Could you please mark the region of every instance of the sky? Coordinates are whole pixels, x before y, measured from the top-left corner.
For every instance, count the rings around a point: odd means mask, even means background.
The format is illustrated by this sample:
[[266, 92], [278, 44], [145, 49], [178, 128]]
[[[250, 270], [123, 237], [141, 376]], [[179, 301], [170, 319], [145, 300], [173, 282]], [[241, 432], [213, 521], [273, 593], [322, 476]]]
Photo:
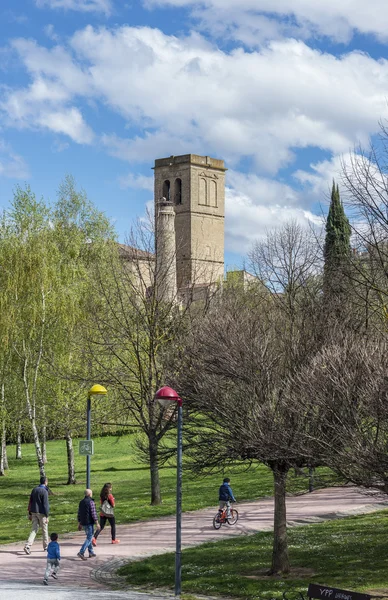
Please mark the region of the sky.
[[72, 174], [91, 200], [114, 220], [121, 242], [153, 197], [153, 160], [166, 156], [193, 153], [224, 159], [227, 167], [225, 235], [227, 269], [241, 264], [253, 243], [269, 230], [293, 218], [305, 226], [319, 222], [327, 207], [327, 200], [333, 177], [338, 179], [341, 165], [359, 145], [365, 147], [379, 135], [379, 121], [388, 118], [388, 3], [384, 0], [327, 0], [320, 2], [309, 0], [0, 0], [0, 208], [7, 208], [16, 184], [29, 184], [37, 196], [54, 201], [59, 184], [67, 174]]

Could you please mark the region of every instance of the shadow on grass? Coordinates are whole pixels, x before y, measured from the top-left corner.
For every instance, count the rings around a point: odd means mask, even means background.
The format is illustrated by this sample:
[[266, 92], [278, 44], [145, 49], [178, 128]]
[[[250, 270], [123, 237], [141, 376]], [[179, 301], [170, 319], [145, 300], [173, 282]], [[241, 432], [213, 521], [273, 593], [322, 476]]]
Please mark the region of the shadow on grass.
[[[122, 471], [125, 472], [144, 471], [148, 472], [149, 471], [149, 467], [147, 466], [143, 466], [145, 467], [131, 467], [125, 468], [109, 467], [102, 469], [92, 469], [92, 472], [118, 472]], [[175, 470], [177, 468], [174, 466], [164, 466], [160, 468], [160, 471], [164, 470], [173, 469]]]

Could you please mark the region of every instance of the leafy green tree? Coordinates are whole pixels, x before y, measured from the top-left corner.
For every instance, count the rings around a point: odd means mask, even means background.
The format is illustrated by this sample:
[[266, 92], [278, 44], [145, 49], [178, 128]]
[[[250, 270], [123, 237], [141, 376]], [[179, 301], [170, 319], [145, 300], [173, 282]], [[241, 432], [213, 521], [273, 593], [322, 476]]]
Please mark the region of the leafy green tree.
[[92, 204], [83, 190], [78, 190], [72, 176], [67, 176], [59, 188], [57, 201], [53, 208], [53, 235], [60, 258], [58, 265], [59, 277], [58, 303], [55, 327], [56, 334], [52, 341], [54, 350], [50, 356], [46, 356], [47, 372], [51, 394], [56, 400], [54, 408], [55, 434], [65, 438], [66, 444], [68, 471], [68, 484], [74, 484], [76, 480], [73, 444], [73, 434], [78, 435], [83, 432], [84, 424], [85, 400], [89, 383], [88, 365], [85, 356], [85, 340], [81, 333], [88, 333], [88, 329], [94, 327], [93, 318], [88, 314], [89, 306], [89, 298], [95, 294], [95, 284], [93, 277], [97, 263], [108, 266], [111, 262], [111, 254], [116, 251], [115, 233], [108, 218]]
[[[5, 374], [0, 383], [2, 391], [2, 407], [8, 406], [6, 395], [10, 388], [10, 373], [4, 366], [9, 362], [22, 384], [24, 398], [41, 475], [44, 475], [45, 453], [45, 441], [48, 423], [53, 431], [52, 423], [63, 422], [61, 416], [66, 410], [74, 392], [53, 394], [53, 390], [58, 391], [58, 387], [49, 384], [49, 377], [65, 364], [71, 369], [73, 364], [79, 366], [83, 343], [77, 345], [75, 354], [74, 338], [78, 338], [82, 323], [87, 320], [85, 297], [93, 293], [93, 283], [89, 273], [93, 262], [104, 260], [109, 243], [113, 238], [113, 231], [108, 219], [91, 204], [84, 192], [77, 192], [73, 178], [67, 177], [60, 188], [57, 203], [52, 207], [41, 200], [37, 200], [30, 188], [17, 188], [10, 209], [4, 214], [0, 224], [0, 299], [0, 337], [3, 343], [0, 355], [0, 375]], [[69, 419], [62, 432], [70, 444]], [[12, 355], [9, 361], [9, 351]], [[65, 388], [69, 391], [69, 384]]]

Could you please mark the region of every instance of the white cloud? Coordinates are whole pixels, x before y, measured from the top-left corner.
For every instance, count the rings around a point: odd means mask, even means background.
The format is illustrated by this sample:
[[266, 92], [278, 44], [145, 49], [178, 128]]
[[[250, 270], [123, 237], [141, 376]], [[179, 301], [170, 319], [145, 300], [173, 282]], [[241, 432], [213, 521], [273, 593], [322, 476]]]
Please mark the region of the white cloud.
[[[238, 247], [237, 227], [244, 239], [248, 240], [274, 222], [281, 222], [292, 217], [304, 223], [314, 218], [309, 210], [323, 185], [327, 190], [327, 181], [335, 160], [313, 165], [310, 171], [298, 171], [295, 175], [299, 185], [307, 187], [308, 193], [296, 192], [290, 186], [269, 180], [268, 174], [275, 174], [281, 167], [293, 163], [298, 148], [319, 147], [338, 157], [359, 142], [365, 144], [377, 128], [378, 118], [386, 113], [386, 91], [388, 87], [388, 60], [377, 60], [356, 51], [338, 57], [309, 48], [304, 42], [292, 40], [275, 41], [254, 52], [238, 49], [224, 53], [197, 34], [182, 38], [164, 35], [161, 31], [142, 27], [94, 28], [89, 26], [75, 33], [66, 46], [57, 45], [49, 49], [30, 40], [14, 40], [13, 46], [30, 77], [30, 85], [19, 89], [7, 89], [0, 105], [3, 123], [19, 127], [43, 127], [55, 133], [61, 133], [80, 143], [90, 143], [95, 138], [80, 109], [80, 104], [93, 103], [96, 108], [106, 107], [122, 117], [124, 126], [139, 133], [123, 138], [108, 132], [101, 135], [101, 141], [111, 154], [129, 162], [150, 162], [156, 157], [190, 153], [208, 154], [224, 158], [229, 166], [229, 179], [235, 201], [226, 204], [233, 221], [228, 236], [229, 244]], [[250, 159], [251, 170], [260, 174], [244, 176], [238, 172], [240, 160]], [[121, 185], [139, 186], [148, 185], [132, 174]]]
[[52, 152], [55, 153], [59, 153], [64, 151], [68, 149], [70, 145], [68, 142], [65, 142], [57, 139], [52, 143], [51, 148]]
[[54, 25], [53, 24], [49, 24], [44, 27], [44, 32], [47, 36], [50, 39], [55, 42], [58, 42], [59, 40], [59, 36], [55, 31]]
[[73, 62], [70, 56], [61, 46], [57, 46], [51, 51], [37, 45], [34, 41], [21, 39], [13, 40], [12, 46], [18, 53], [31, 76], [32, 80], [29, 86], [20, 89], [4, 88], [3, 97], [0, 101], [0, 112], [6, 125], [20, 128], [42, 128], [66, 135], [78, 143], [91, 143], [94, 136], [90, 127], [86, 124], [79, 108], [69, 105], [77, 89], [87, 95], [87, 79]]
[[342, 0], [328, 0], [324, 2], [309, 0], [250, 0], [142, 0], [147, 7], [162, 6], [188, 7], [203, 29], [215, 36], [227, 36], [241, 41], [250, 46], [255, 46], [265, 40], [279, 38], [284, 36], [305, 39], [318, 36], [327, 36], [338, 42], [347, 42], [356, 32], [374, 35], [385, 43], [388, 39], [388, 6], [385, 0]]
[[[226, 192], [225, 225], [225, 239], [226, 249], [244, 255], [252, 246], [253, 242], [265, 236], [268, 230], [276, 226], [282, 225], [291, 220], [295, 221], [306, 227], [313, 225], [321, 225], [321, 219], [309, 211], [297, 206], [287, 205], [279, 192], [278, 202], [274, 201], [276, 193], [276, 182], [270, 181], [262, 181], [263, 189], [259, 184], [255, 196], [257, 201], [255, 203], [249, 196], [240, 193], [234, 189], [227, 188]], [[272, 201], [267, 204], [266, 191], [274, 185]]]
[[274, 180], [263, 177], [259, 177], [251, 173], [247, 174], [236, 171], [229, 170], [227, 174], [227, 179], [228, 185], [232, 188], [237, 196], [244, 196], [249, 198], [254, 204], [263, 203], [270, 206], [278, 205], [294, 206], [300, 204], [301, 200], [300, 194], [288, 185]]
[[331, 190], [331, 185], [334, 179], [339, 185], [340, 183], [343, 163], [350, 164], [350, 153], [345, 153], [347, 154], [333, 156], [330, 160], [326, 160], [310, 164], [311, 171], [297, 170], [293, 175], [296, 180], [297, 180], [318, 198], [323, 199], [329, 195]]
[[46, 8], [55, 9], [72, 10], [80, 12], [100, 12], [106, 15], [111, 14], [112, 8], [112, 4], [111, 0], [35, 0], [36, 6], [39, 8]]
[[119, 183], [122, 188], [130, 188], [141, 189], [149, 191], [154, 191], [154, 180], [153, 176], [147, 176], [140, 174], [135, 174], [130, 172], [123, 176], [119, 178]]
[[76, 142], [82, 144], [90, 144], [93, 140], [93, 133], [90, 128], [86, 125], [80, 112], [77, 108], [73, 107], [67, 109], [47, 112], [42, 112], [39, 116], [37, 123], [41, 126], [47, 128], [53, 132], [67, 135]]
[[61, 86], [55, 85], [50, 86], [47, 81], [36, 79], [29, 88], [14, 92], [7, 90], [4, 101], [0, 101], [0, 114], [3, 113], [3, 120], [6, 125], [22, 129], [29, 128], [46, 129], [69, 136], [72, 140], [78, 143], [91, 143], [94, 137], [91, 128], [86, 124], [80, 111], [75, 107], [66, 107], [65, 102], [69, 96]]
[[142, 129], [145, 133], [126, 140], [107, 134], [102, 139], [114, 154], [130, 160], [150, 160], [158, 155], [194, 152], [223, 156], [232, 167], [243, 157], [251, 156], [257, 168], [273, 173], [294, 160], [294, 149], [315, 146], [337, 154], [345, 152], [357, 142], [365, 143], [376, 128], [378, 118], [386, 112], [386, 91], [388, 87], [388, 62], [355, 52], [338, 57], [309, 48], [305, 43], [292, 40], [273, 42], [259, 51], [249, 52], [240, 49], [227, 53], [215, 48], [198, 35], [181, 38], [165, 35], [157, 29], [124, 27], [111, 30], [87, 27], [74, 35], [67, 49], [57, 46], [50, 50], [27, 40], [17, 40], [13, 45], [32, 77], [31, 87], [9, 93], [9, 106], [23, 92], [29, 98], [46, 85], [45, 94], [62, 94], [61, 102], [67, 107], [82, 97], [99, 102], [122, 116], [132, 126]]
[[30, 177], [28, 167], [23, 158], [19, 155], [13, 152], [11, 148], [7, 143], [0, 139], [0, 178], [5, 177], [15, 179], [26, 179]]

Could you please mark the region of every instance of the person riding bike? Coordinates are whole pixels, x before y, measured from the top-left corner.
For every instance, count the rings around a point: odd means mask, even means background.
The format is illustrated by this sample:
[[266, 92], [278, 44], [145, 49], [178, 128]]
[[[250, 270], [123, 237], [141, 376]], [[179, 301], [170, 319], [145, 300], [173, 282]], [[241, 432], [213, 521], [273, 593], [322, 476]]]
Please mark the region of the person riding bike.
[[232, 489], [230, 485], [230, 478], [227, 477], [223, 479], [223, 482], [219, 489], [219, 512], [221, 513], [225, 506], [226, 507], [227, 513], [227, 518], [231, 516], [230, 510], [231, 506], [230, 502], [236, 502]]

